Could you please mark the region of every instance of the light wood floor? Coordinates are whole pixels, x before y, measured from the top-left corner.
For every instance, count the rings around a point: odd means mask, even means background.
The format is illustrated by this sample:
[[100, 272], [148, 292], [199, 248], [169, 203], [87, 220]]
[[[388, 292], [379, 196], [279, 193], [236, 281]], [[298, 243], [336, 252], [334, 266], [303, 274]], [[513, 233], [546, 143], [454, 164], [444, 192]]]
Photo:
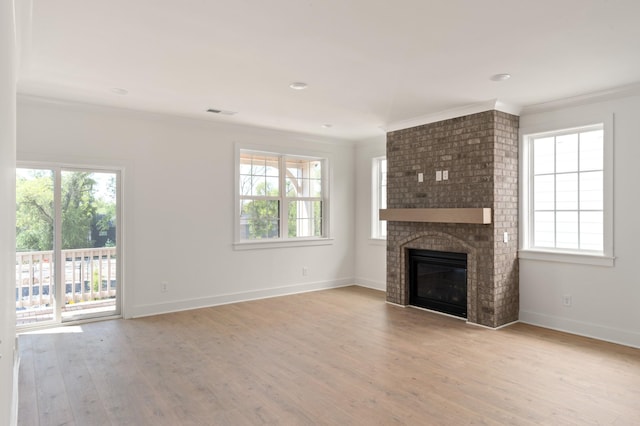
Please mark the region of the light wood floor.
[[82, 325], [79, 333], [21, 335], [20, 339], [19, 424], [24, 425], [350, 425], [571, 424], [640, 425], [640, 350], [518, 324], [496, 331], [467, 325], [462, 321], [418, 310], [385, 304], [382, 292], [351, 287], [130, 320], [106, 321]]

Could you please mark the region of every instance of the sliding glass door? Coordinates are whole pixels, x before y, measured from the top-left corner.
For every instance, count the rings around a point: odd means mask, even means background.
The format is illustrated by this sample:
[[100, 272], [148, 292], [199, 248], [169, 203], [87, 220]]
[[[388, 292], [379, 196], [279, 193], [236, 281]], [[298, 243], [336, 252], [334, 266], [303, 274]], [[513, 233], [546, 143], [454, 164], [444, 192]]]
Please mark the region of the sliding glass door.
[[17, 325], [31, 324], [35, 322], [49, 322], [55, 320], [55, 283], [56, 257], [53, 250], [55, 217], [54, 198], [54, 171], [43, 169], [17, 169], [16, 178], [16, 305]]
[[40, 323], [53, 323], [120, 314], [120, 279], [118, 235], [119, 225], [119, 173], [114, 171], [56, 168], [18, 168], [16, 180], [16, 313], [18, 326], [26, 326]]

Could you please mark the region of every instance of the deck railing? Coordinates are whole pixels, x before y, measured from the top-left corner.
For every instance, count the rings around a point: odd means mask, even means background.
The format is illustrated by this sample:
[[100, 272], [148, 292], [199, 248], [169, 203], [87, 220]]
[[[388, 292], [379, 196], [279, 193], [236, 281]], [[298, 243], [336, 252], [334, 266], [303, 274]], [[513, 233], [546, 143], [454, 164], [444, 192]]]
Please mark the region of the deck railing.
[[[64, 265], [64, 285], [65, 301], [66, 305], [82, 302], [112, 298], [116, 296], [117, 282], [117, 276], [116, 247], [96, 248], [62, 250], [62, 257]], [[53, 251], [39, 251], [35, 252], [16, 252], [16, 308], [44, 307], [52, 304], [51, 297], [54, 291], [55, 260]]]

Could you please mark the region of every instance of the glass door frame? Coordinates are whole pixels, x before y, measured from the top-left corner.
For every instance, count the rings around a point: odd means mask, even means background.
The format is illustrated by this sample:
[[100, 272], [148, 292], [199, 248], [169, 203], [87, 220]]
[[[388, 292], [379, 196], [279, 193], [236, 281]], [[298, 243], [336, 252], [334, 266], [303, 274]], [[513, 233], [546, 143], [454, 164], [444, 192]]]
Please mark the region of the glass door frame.
[[[54, 229], [53, 242], [54, 276], [53, 319], [30, 323], [17, 326], [18, 330], [26, 330], [85, 321], [122, 317], [123, 283], [124, 274], [122, 256], [123, 251], [122, 224], [123, 220], [122, 195], [122, 177], [124, 172], [122, 167], [113, 167], [101, 165], [66, 164], [32, 161], [17, 161], [16, 169], [30, 169], [51, 171], [53, 175], [53, 191]], [[62, 248], [62, 172], [112, 173], [116, 177], [116, 253], [115, 257], [116, 265], [116, 286], [115, 309], [107, 312], [82, 314], [82, 310], [77, 310], [78, 313], [64, 317], [63, 312], [65, 289], [65, 276], [66, 266]]]

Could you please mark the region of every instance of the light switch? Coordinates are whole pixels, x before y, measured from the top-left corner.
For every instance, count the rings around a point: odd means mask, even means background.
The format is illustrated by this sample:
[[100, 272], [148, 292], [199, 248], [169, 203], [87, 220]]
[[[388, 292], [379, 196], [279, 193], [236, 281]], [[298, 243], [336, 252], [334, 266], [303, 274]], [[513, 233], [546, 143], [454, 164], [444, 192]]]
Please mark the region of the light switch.
[[437, 172], [436, 170], [436, 181], [442, 181], [442, 171], [438, 170]]
[[503, 242], [506, 243], [510, 240], [509, 239], [508, 232], [504, 232], [503, 237]]
[[418, 182], [422, 182], [424, 181], [424, 177], [423, 173], [418, 173]]

